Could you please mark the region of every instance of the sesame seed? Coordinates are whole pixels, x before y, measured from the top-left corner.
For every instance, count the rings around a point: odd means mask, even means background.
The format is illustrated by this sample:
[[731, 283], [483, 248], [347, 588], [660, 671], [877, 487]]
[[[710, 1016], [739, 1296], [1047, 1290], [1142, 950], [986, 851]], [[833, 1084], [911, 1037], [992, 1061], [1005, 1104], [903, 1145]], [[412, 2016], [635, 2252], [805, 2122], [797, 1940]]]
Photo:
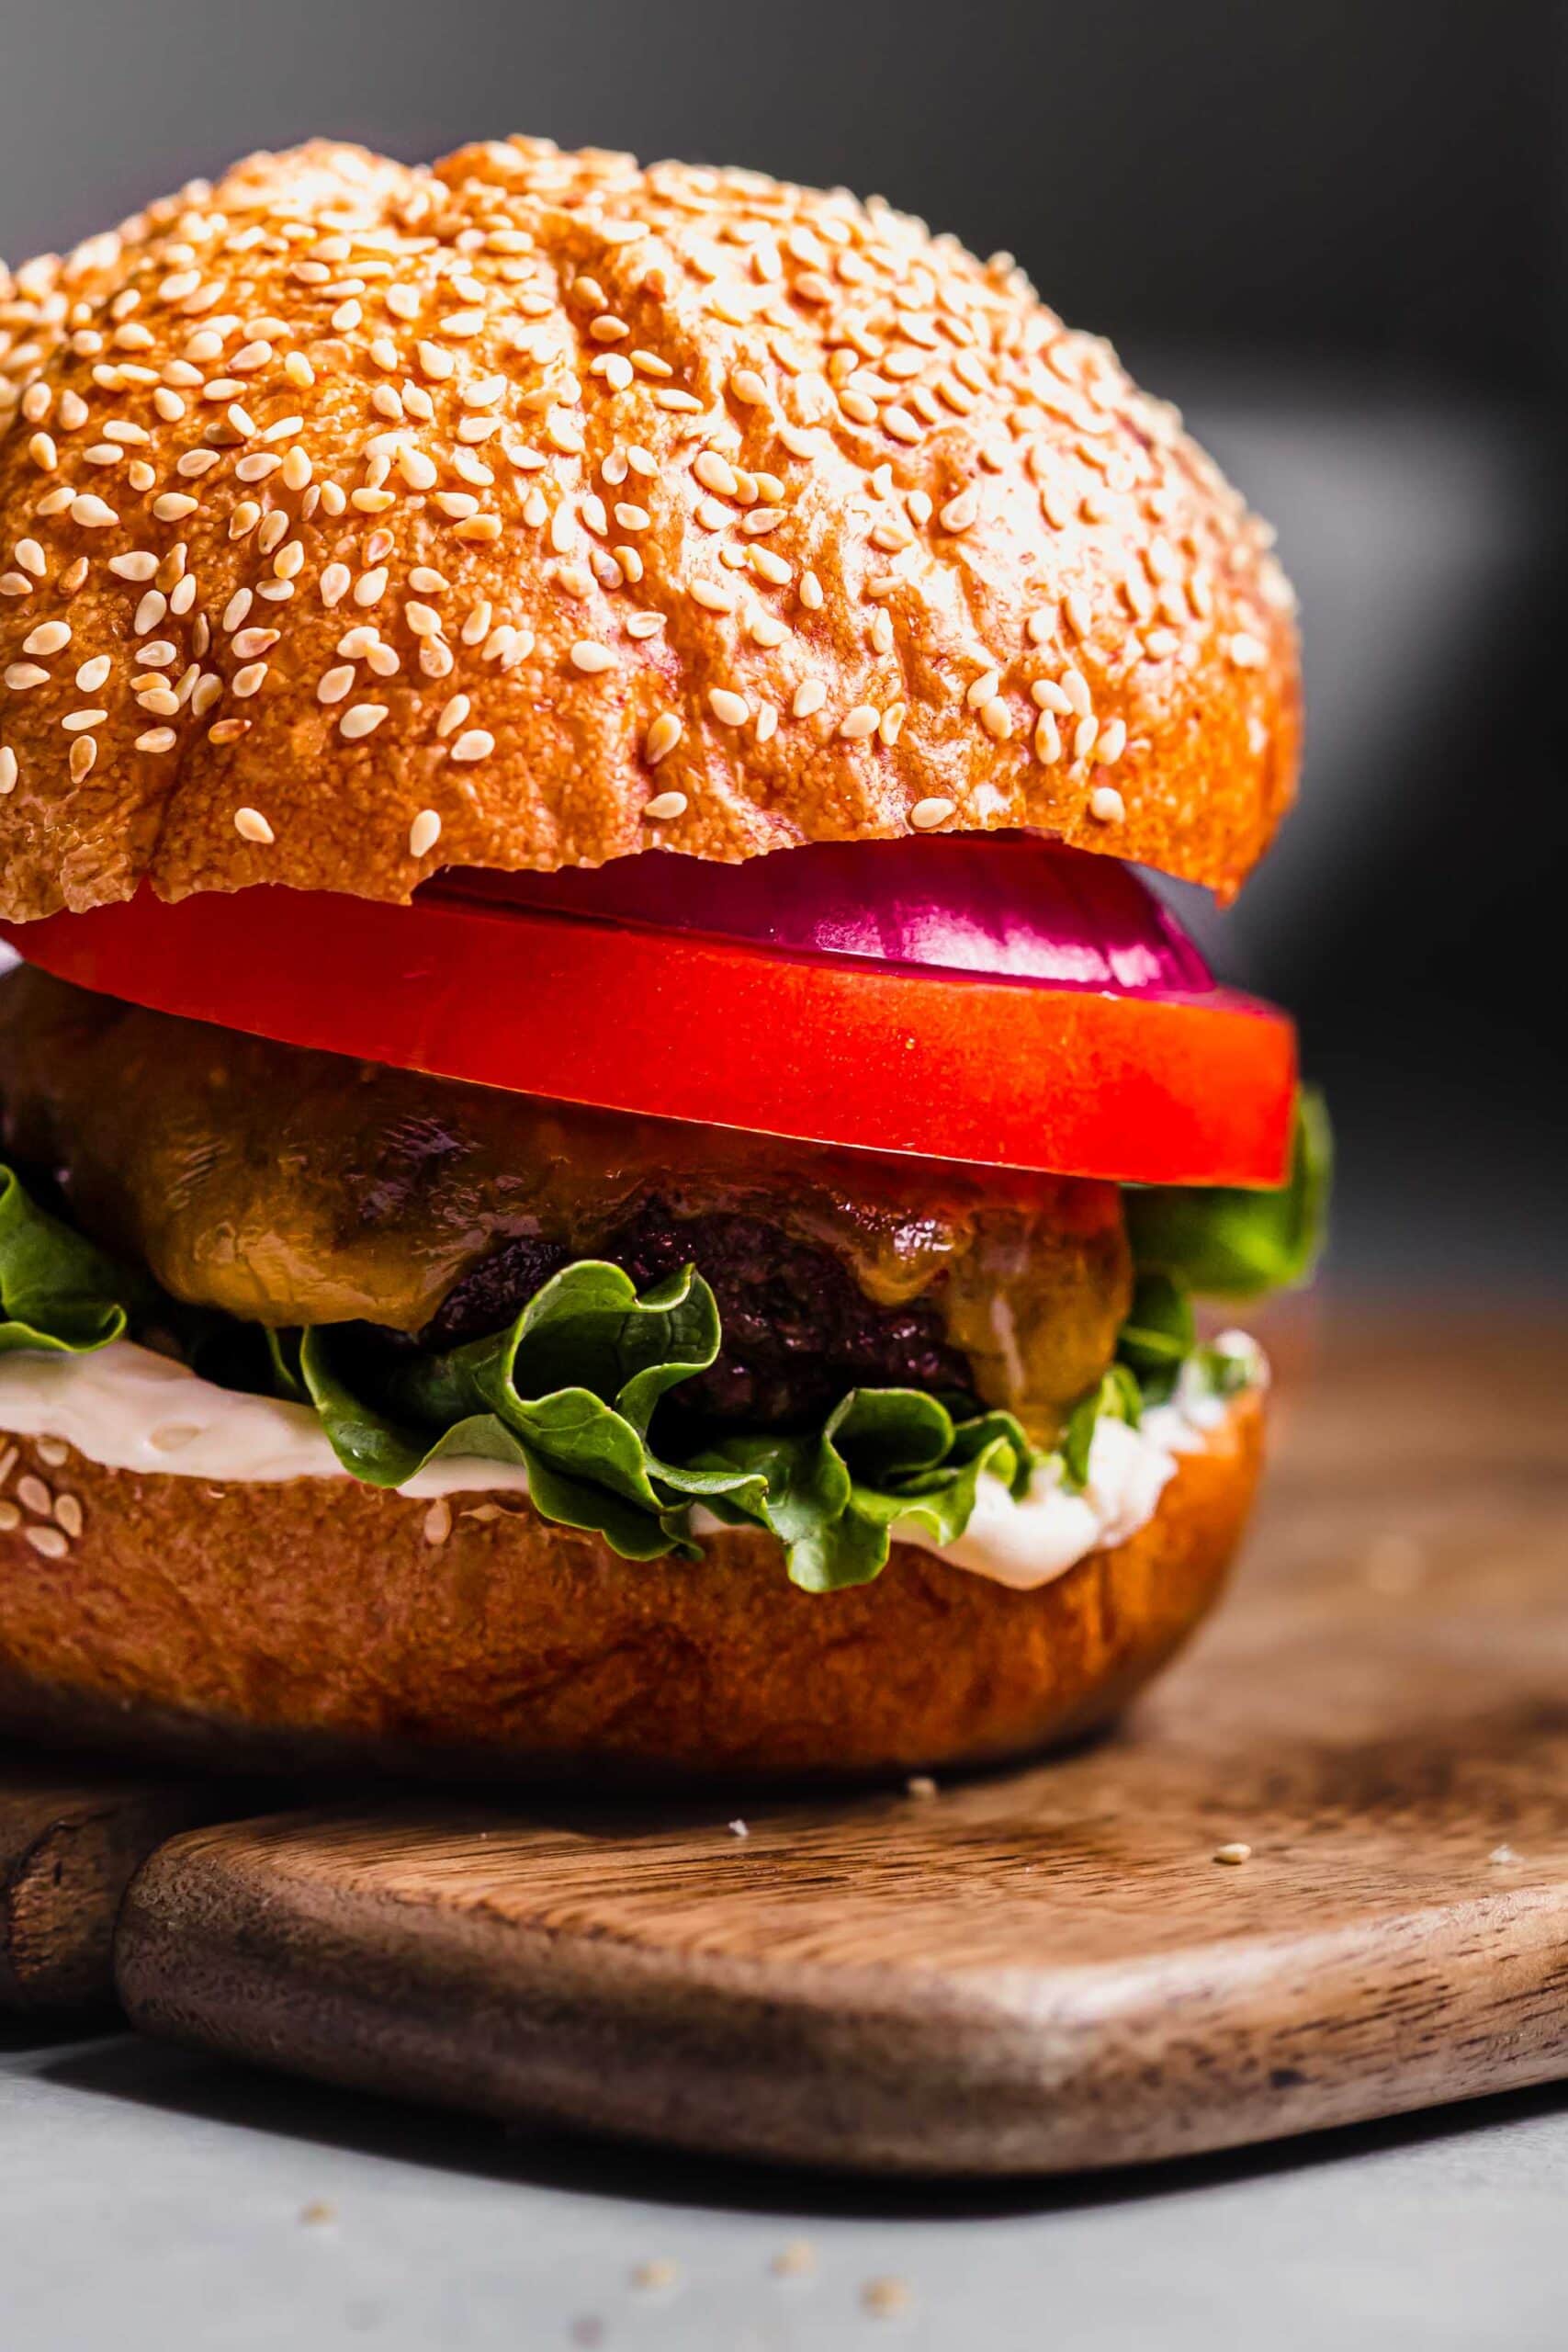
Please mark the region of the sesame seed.
[[937, 797], [924, 797], [915, 804], [909, 813], [911, 824], [920, 831], [932, 830], [947, 821], [955, 812], [956, 803], [951, 798]]
[[54, 1506], [54, 1515], [57, 1522], [69, 1537], [80, 1537], [84, 1529], [84, 1515], [81, 1503], [75, 1496], [67, 1493], [57, 1496]]
[[570, 648], [569, 657], [573, 666], [586, 674], [601, 673], [615, 666], [615, 656], [610, 648], [592, 640], [577, 640]]
[[425, 856], [440, 838], [442, 820], [438, 812], [425, 808], [418, 813], [411, 825], [409, 836], [409, 848], [411, 855], [417, 859]]
[[16, 752], [9, 746], [0, 746], [0, 794], [7, 794], [14, 790], [19, 775], [19, 766]]
[[710, 690], [707, 698], [711, 713], [723, 725], [733, 728], [744, 727], [750, 716], [750, 708], [744, 697], [731, 689], [715, 688]]
[[735, 609], [736, 598], [733, 593], [722, 583], [698, 578], [692, 582], [689, 592], [694, 601], [707, 609], [721, 612], [730, 612]]
[[133, 621], [133, 633], [140, 637], [145, 637], [162, 622], [168, 609], [168, 600], [162, 591], [152, 588], [139, 601]]
[[644, 740], [644, 756], [649, 766], [656, 765], [667, 756], [682, 740], [684, 731], [682, 720], [673, 711], [663, 711], [651, 722]]
[[814, 571], [808, 570], [802, 574], [799, 585], [799, 593], [802, 605], [813, 611], [821, 609], [824, 600], [824, 593], [819, 581]]
[[737, 492], [737, 478], [734, 470], [716, 450], [705, 449], [694, 460], [693, 470], [695, 479], [705, 488], [723, 497], [735, 498]]
[[1010, 740], [1013, 731], [1012, 718], [1008, 704], [998, 695], [987, 701], [981, 708], [979, 714], [982, 725], [994, 739], [1002, 741]]
[[451, 755], [454, 761], [466, 763], [480, 761], [490, 756], [494, 751], [496, 740], [488, 730], [475, 729], [462, 733], [452, 745]]
[[240, 631], [233, 639], [234, 653], [243, 660], [251, 660], [265, 652], [279, 640], [280, 632], [275, 628], [251, 628]]
[[388, 707], [363, 703], [350, 706], [338, 719], [338, 731], [345, 740], [357, 741], [368, 736], [378, 729], [389, 715]]
[[1048, 710], [1043, 710], [1036, 723], [1033, 735], [1033, 747], [1036, 758], [1043, 764], [1055, 764], [1061, 758], [1062, 747], [1060, 734], [1055, 717]]
[[111, 660], [107, 655], [99, 655], [82, 664], [76, 673], [74, 682], [77, 689], [89, 694], [96, 693], [107, 681], [111, 670]]
[[18, 1479], [17, 1488], [17, 1498], [25, 1509], [46, 1517], [52, 1514], [53, 1498], [49, 1485], [31, 1472], [23, 1474]]
[[[118, 514], [100, 498], [90, 493], [72, 497], [69, 510], [73, 521], [83, 527], [99, 528], [114, 526], [119, 520]], [[195, 507], [196, 501], [188, 501], [188, 507]]]
[[993, 668], [981, 673], [967, 689], [965, 699], [970, 708], [980, 708], [988, 703], [998, 694], [1000, 683], [998, 673]]
[[761, 375], [753, 369], [740, 368], [732, 372], [728, 381], [728, 388], [733, 397], [742, 404], [758, 406], [766, 404], [769, 397], [766, 383]]
[[438, 478], [437, 469], [433, 460], [423, 451], [406, 444], [398, 450], [396, 461], [399, 472], [409, 487], [421, 491], [433, 489]]
[[1118, 718], [1106, 722], [1100, 729], [1096, 745], [1096, 756], [1101, 763], [1112, 763], [1120, 758], [1125, 747], [1127, 737], [1127, 729], [1124, 720]]
[[852, 708], [840, 721], [838, 731], [840, 736], [851, 741], [864, 741], [876, 732], [881, 721], [881, 711], [872, 705], [858, 705]]
[[807, 717], [822, 707], [828, 698], [825, 685], [818, 679], [808, 679], [802, 682], [795, 690], [791, 706], [793, 715], [799, 719]]
[[42, 1555], [52, 1559], [61, 1559], [66, 1556], [69, 1550], [68, 1539], [62, 1531], [53, 1526], [29, 1526], [24, 1530], [27, 1540], [32, 1547]]
[[161, 753], [173, 749], [177, 740], [175, 729], [164, 726], [141, 734], [134, 741], [133, 749], [141, 753]]
[[268, 673], [268, 664], [258, 662], [242, 668], [235, 674], [231, 683], [231, 691], [238, 699], [251, 698], [259, 691]]
[[423, 1539], [428, 1545], [434, 1547], [444, 1544], [450, 1536], [453, 1522], [450, 1504], [444, 1498], [438, 1498], [430, 1505], [423, 1522]]
[[658, 822], [671, 821], [685, 813], [688, 804], [687, 795], [680, 791], [668, 791], [656, 796], [646, 804], [643, 812], [644, 820]]
[[1062, 611], [1075, 635], [1081, 639], [1089, 636], [1092, 624], [1092, 616], [1087, 597], [1080, 591], [1073, 590], [1062, 599]]
[[1115, 823], [1122, 821], [1125, 817], [1125, 806], [1121, 793], [1112, 786], [1101, 786], [1093, 790], [1089, 802], [1089, 813], [1098, 822]]
[[1087, 715], [1079, 719], [1074, 730], [1072, 747], [1074, 759], [1081, 761], [1087, 759], [1094, 749], [1099, 730], [1099, 721], [1091, 715]]
[[40, 657], [48, 657], [63, 649], [71, 639], [72, 630], [69, 625], [60, 620], [53, 620], [40, 625], [32, 630], [23, 642], [22, 650], [25, 653]]
[[317, 688], [317, 700], [323, 704], [334, 704], [343, 700], [353, 688], [355, 673], [351, 663], [345, 663], [328, 670], [320, 679]]
[[253, 807], [241, 807], [234, 811], [233, 822], [236, 832], [246, 841], [262, 845], [271, 844], [276, 838], [273, 830], [266, 818]]
[[1245, 1841], [1231, 1841], [1216, 1849], [1213, 1857], [1214, 1861], [1224, 1864], [1237, 1865], [1245, 1862], [1252, 1858], [1253, 1847]]
[[[166, 492], [161, 495], [153, 503], [152, 512], [158, 520], [168, 522], [180, 520], [197, 510], [198, 501], [187, 493]], [[108, 514], [107, 520], [118, 519]], [[74, 519], [84, 519], [73, 514]], [[78, 501], [78, 504], [89, 502]]]
[[7, 690], [15, 692], [25, 691], [48, 682], [50, 673], [47, 670], [35, 664], [12, 663], [3, 673], [3, 682]]
[[1261, 639], [1250, 632], [1239, 631], [1230, 638], [1227, 650], [1231, 662], [1238, 668], [1258, 668], [1267, 662], [1269, 649]]

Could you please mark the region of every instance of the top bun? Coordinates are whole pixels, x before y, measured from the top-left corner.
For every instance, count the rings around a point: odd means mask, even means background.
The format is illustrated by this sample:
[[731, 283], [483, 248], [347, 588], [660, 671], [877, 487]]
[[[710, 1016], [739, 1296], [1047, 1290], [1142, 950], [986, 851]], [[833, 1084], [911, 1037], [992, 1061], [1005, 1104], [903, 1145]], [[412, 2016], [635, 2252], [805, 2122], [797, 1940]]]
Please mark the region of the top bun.
[[1135, 390], [1103, 342], [1066, 331], [1006, 254], [986, 263], [889, 208], [766, 179], [514, 139], [417, 170], [333, 143], [254, 158], [76, 249], [0, 278], [0, 912], [18, 921], [129, 897], [144, 876], [164, 898], [266, 882], [401, 899], [437, 865], [510, 868], [590, 865], [652, 844], [728, 861], [809, 841], [1025, 825], [1233, 893], [1266, 844], [1294, 787], [1299, 692], [1290, 594], [1259, 525], [1166, 408]]

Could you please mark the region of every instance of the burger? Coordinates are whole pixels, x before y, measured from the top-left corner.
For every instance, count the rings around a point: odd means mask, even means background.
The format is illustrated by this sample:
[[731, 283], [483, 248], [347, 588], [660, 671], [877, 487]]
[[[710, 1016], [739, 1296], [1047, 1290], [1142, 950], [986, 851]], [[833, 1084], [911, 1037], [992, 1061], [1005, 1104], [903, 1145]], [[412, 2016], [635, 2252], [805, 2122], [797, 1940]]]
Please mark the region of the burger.
[[1300, 719], [1292, 600], [1261, 524], [1103, 342], [1066, 329], [1007, 254], [985, 262], [878, 201], [519, 137], [418, 169], [329, 143], [254, 158], [0, 286], [0, 912], [20, 965], [0, 980], [0, 1723], [240, 1766], [324, 1760], [478, 1772], [848, 1773], [990, 1762], [1101, 1723], [1177, 1646], [1213, 1600], [1249, 1511], [1263, 1435], [1266, 1364], [1221, 1302], [1302, 1279], [1316, 1245], [1325, 1141], [1280, 1013], [1219, 985], [1137, 866], [1235, 895], [1292, 795]]

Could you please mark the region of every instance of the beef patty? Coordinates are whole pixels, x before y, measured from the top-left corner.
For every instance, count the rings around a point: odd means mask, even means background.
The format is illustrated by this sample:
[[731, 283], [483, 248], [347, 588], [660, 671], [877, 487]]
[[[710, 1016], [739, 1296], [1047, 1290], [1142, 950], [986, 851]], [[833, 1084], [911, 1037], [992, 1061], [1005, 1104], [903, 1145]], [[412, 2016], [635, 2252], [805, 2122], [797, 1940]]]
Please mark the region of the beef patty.
[[[655, 1197], [624, 1227], [606, 1238], [598, 1254], [625, 1270], [640, 1291], [694, 1263], [713, 1288], [722, 1324], [722, 1346], [714, 1365], [672, 1391], [666, 1409], [728, 1428], [785, 1429], [816, 1423], [857, 1385], [913, 1386], [952, 1398], [961, 1408], [975, 1409], [974, 1375], [967, 1357], [947, 1340], [940, 1306], [929, 1298], [887, 1307], [868, 1299], [845, 1266], [827, 1250], [794, 1239], [766, 1217], [723, 1212], [683, 1219]], [[565, 1246], [524, 1238], [502, 1246], [458, 1282], [421, 1337], [430, 1345], [447, 1346], [483, 1336], [509, 1323], [537, 1288], [571, 1258]]]

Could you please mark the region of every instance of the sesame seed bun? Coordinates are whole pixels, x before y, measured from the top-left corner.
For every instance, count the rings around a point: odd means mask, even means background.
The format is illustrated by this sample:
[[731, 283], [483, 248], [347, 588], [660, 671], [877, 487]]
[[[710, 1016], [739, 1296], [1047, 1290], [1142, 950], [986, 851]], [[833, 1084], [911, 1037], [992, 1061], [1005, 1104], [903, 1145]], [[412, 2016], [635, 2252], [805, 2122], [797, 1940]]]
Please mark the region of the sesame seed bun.
[[985, 263], [889, 209], [765, 180], [520, 141], [468, 148], [430, 170], [324, 143], [250, 160], [77, 249], [0, 278], [0, 913], [17, 921], [128, 897], [144, 876], [164, 897], [268, 882], [401, 899], [438, 865], [510, 869], [592, 864], [653, 844], [727, 861], [808, 841], [1026, 825], [1232, 893], [1265, 846], [1294, 787], [1299, 692], [1289, 593], [1258, 525], [1167, 408], [1135, 390], [1103, 342], [1065, 330], [1006, 255]]
[[1013, 1591], [900, 1544], [876, 1582], [826, 1597], [789, 1585], [776, 1544], [755, 1530], [706, 1537], [704, 1565], [623, 1561], [597, 1537], [541, 1521], [523, 1501], [461, 1495], [433, 1506], [334, 1479], [217, 1488], [197, 1479], [104, 1470], [53, 1444], [22, 1446], [26, 1521], [0, 1535], [0, 1722], [5, 1727], [243, 1767], [339, 1760], [421, 1770], [718, 1773], [839, 1773], [990, 1762], [1082, 1733], [1112, 1714], [1182, 1641], [1216, 1597], [1253, 1496], [1261, 1442], [1263, 1409], [1255, 1393], [1237, 1399], [1201, 1451], [1183, 1456], [1152, 1521], [1032, 1592]]

